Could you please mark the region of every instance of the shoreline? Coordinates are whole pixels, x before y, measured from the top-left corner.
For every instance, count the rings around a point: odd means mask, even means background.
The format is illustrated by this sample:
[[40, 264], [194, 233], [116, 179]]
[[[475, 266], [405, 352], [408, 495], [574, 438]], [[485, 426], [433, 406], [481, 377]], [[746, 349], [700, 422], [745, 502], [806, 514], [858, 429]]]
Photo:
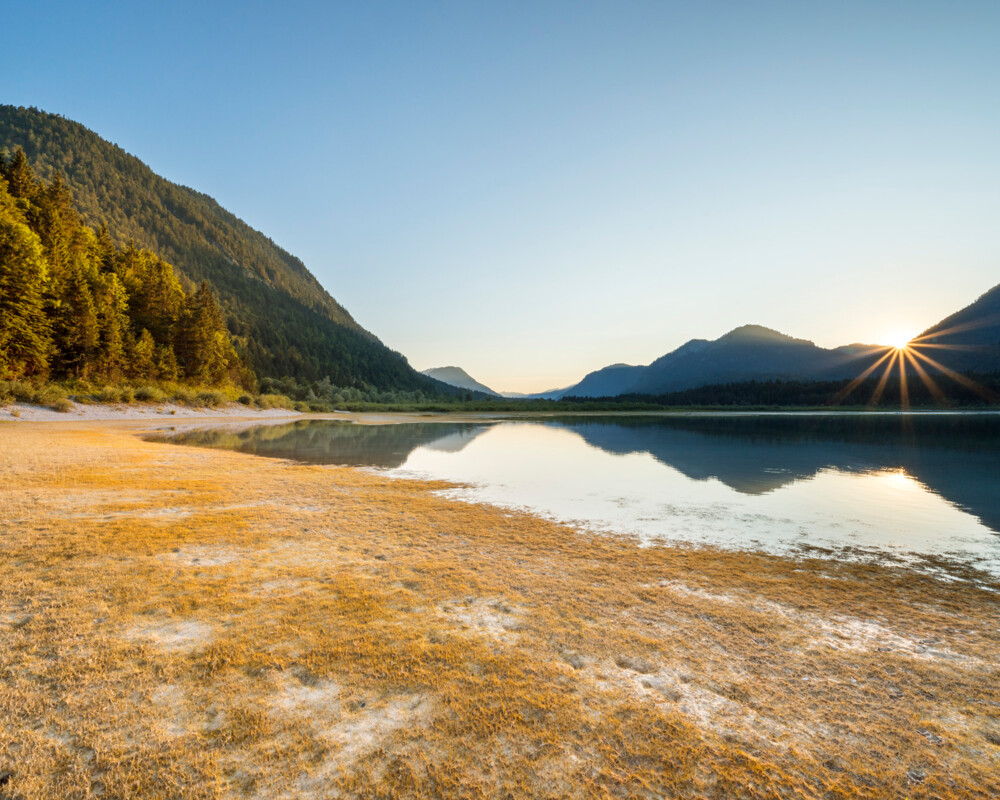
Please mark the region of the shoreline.
[[0, 407], [0, 421], [19, 422], [79, 422], [144, 420], [257, 418], [266, 419], [285, 417], [292, 419], [303, 416], [300, 412], [283, 409], [255, 409], [235, 403], [217, 408], [193, 407], [175, 403], [137, 403], [128, 404], [73, 403], [70, 410], [62, 412], [42, 406], [20, 403]]
[[0, 422], [63, 422], [172, 421], [305, 419], [339, 419], [365, 424], [382, 424], [406, 421], [509, 419], [524, 419], [562, 417], [602, 417], [719, 416], [732, 417], [839, 416], [848, 415], [890, 417], [931, 416], [1000, 416], [1000, 409], [919, 409], [901, 410], [833, 409], [741, 410], [737, 408], [628, 411], [462, 411], [359, 411], [302, 412], [285, 409], [260, 409], [233, 403], [217, 407], [194, 407], [176, 403], [152, 403], [108, 404], [96, 403], [73, 403], [70, 410], [62, 412], [43, 406], [22, 403], [0, 404]]
[[526, 513], [442, 498], [445, 482], [390, 478], [354, 468], [299, 464], [227, 451], [149, 443], [135, 434], [148, 418], [0, 426], [0, 448], [19, 455], [0, 464], [0, 573], [0, 719], [0, 770], [15, 773], [7, 790], [28, 800], [101, 790], [114, 795], [205, 797], [324, 797], [339, 794], [520, 796], [595, 797], [656, 793], [679, 797], [775, 796], [990, 797], [1000, 793], [1000, 661], [1000, 602], [995, 589], [935, 579], [900, 567], [635, 543], [579, 531]]

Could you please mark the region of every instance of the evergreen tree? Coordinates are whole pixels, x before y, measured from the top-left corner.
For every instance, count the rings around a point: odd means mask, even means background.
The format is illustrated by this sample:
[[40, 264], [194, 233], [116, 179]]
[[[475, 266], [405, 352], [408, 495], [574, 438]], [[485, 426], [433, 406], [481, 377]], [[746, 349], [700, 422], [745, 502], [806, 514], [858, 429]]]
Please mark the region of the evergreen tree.
[[157, 348], [156, 363], [157, 377], [162, 380], [167, 381], [174, 381], [178, 380], [180, 371], [172, 344], [166, 344]]
[[18, 199], [31, 199], [36, 193], [38, 188], [33, 171], [22, 148], [18, 147], [15, 151], [11, 161], [4, 166], [3, 175], [7, 182], [8, 190], [11, 196]]
[[0, 378], [16, 378], [47, 375], [52, 347], [50, 328], [44, 309], [44, 287], [48, 276], [38, 236], [22, 222], [0, 200]]
[[220, 310], [211, 291], [206, 282], [202, 282], [195, 293], [187, 301], [179, 323], [175, 349], [185, 377], [192, 382], [214, 384], [223, 382], [230, 373], [230, 366], [236, 366], [238, 359], [232, 345]]
[[156, 361], [156, 346], [152, 336], [147, 329], [143, 329], [132, 347], [129, 363], [129, 371], [131, 377], [142, 379], [155, 379], [158, 373]]
[[99, 341], [99, 322], [90, 283], [87, 279], [85, 264], [74, 263], [58, 288], [55, 298], [53, 316], [57, 354], [56, 360], [61, 372], [80, 378], [87, 378], [93, 370]]
[[129, 329], [127, 294], [115, 273], [105, 273], [99, 276], [96, 300], [97, 298], [99, 339], [97, 365], [99, 373], [104, 377], [112, 381], [120, 381], [127, 369], [127, 350], [131, 349]]
[[138, 248], [131, 242], [125, 249], [117, 253], [111, 260], [111, 266], [124, 285], [129, 297], [129, 313], [134, 330], [147, 329], [158, 344], [172, 343], [174, 336], [174, 330], [184, 305], [185, 293], [172, 267], [154, 254]]

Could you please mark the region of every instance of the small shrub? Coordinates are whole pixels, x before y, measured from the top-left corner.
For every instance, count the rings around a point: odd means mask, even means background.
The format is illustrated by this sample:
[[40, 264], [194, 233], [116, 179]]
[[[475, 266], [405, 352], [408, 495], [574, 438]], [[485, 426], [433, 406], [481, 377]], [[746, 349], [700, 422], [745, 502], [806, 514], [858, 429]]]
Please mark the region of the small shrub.
[[310, 407], [308, 403], [301, 401], [299, 401], [294, 403], [294, 408], [296, 411], [306, 413], [310, 411]]
[[202, 392], [197, 395], [197, 402], [199, 406], [209, 407], [214, 408], [227, 403], [228, 399], [226, 395], [220, 392], [209, 391], [211, 392]]
[[34, 396], [33, 401], [38, 404], [54, 408], [56, 404], [66, 400], [66, 393], [60, 388], [56, 386], [46, 386], [36, 392]]
[[197, 394], [190, 390], [181, 388], [176, 391], [172, 399], [176, 402], [183, 405], [194, 406], [197, 404]]
[[56, 400], [49, 404], [52, 409], [61, 413], [67, 413], [73, 409], [74, 405], [69, 399], [64, 397]]
[[262, 409], [282, 408], [291, 410], [293, 407], [292, 402], [287, 396], [276, 394], [263, 394], [258, 397], [257, 402], [258, 406]]
[[119, 392], [120, 401], [124, 403], [132, 403], [135, 399], [135, 392], [134, 388], [130, 386], [127, 386], [120, 389]]
[[253, 402], [253, 398], [249, 395], [243, 394], [239, 396], [238, 401], [241, 404], [247, 406], [251, 405]]
[[120, 401], [120, 392], [116, 387], [110, 386], [104, 386], [95, 394], [95, 398], [98, 402], [105, 403], [116, 403]]
[[141, 402], [163, 402], [166, 398], [166, 394], [155, 386], [145, 386], [138, 388], [135, 392], [135, 399]]
[[14, 399], [17, 401], [28, 403], [36, 403], [37, 389], [28, 382], [15, 380], [9, 383], [9, 390]]

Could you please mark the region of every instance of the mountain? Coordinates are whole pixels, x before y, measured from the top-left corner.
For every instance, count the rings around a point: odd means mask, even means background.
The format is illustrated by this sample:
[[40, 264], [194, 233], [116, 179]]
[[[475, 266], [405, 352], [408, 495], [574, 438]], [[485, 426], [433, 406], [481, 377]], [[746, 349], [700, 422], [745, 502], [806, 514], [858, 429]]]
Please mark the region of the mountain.
[[764, 379], [789, 379], [810, 377], [822, 373], [827, 374], [840, 370], [851, 358], [845, 353], [817, 347], [813, 342], [792, 337], [759, 325], [746, 325], [735, 329], [714, 341], [694, 340], [650, 364], [633, 385], [631, 391], [647, 394], [657, 394], [705, 385]]
[[237, 339], [238, 348], [260, 377], [290, 375], [310, 382], [328, 376], [337, 385], [423, 391], [433, 393], [450, 390], [412, 369], [403, 356], [389, 349], [359, 324], [320, 284], [301, 261], [219, 205], [213, 198], [159, 176], [141, 161], [76, 122], [31, 108], [0, 105], [0, 153], [22, 147], [38, 177], [49, 182], [60, 171], [84, 220], [95, 228], [104, 225], [118, 243], [134, 242], [168, 260], [191, 286], [205, 280], [217, 296], [228, 326]]
[[495, 397], [500, 397], [501, 395], [473, 378], [462, 368], [454, 366], [425, 369], [421, 374], [457, 388], [478, 392]]
[[[735, 329], [716, 340], [693, 339], [645, 367], [616, 364], [591, 373], [578, 383], [553, 395], [557, 397], [609, 397], [624, 394], [660, 395], [704, 386], [768, 380], [798, 380], [833, 381], [867, 374], [889, 351], [883, 346], [856, 343], [831, 349], [821, 348], [809, 341], [792, 337], [759, 325], [746, 325]], [[912, 359], [917, 359], [925, 371], [932, 373], [965, 372], [1000, 373], [1000, 288], [999, 284], [985, 293], [973, 303], [929, 328], [911, 344]], [[919, 377], [919, 371], [911, 363], [907, 368], [908, 375]]]
[[566, 387], [533, 393], [526, 393], [506, 391], [499, 392], [502, 397], [510, 399], [526, 399], [530, 400], [545, 399], [553, 400], [562, 398], [570, 387]]
[[644, 367], [616, 364], [591, 373], [577, 384], [562, 391], [560, 396], [603, 397], [634, 393], [656, 395], [707, 385], [766, 379], [800, 379], [822, 376], [826, 379], [851, 376], [870, 362], [871, 355], [885, 349], [867, 345], [855, 345], [829, 350], [818, 347], [810, 341], [794, 338], [760, 325], [746, 325], [735, 329], [716, 340], [693, 339]]
[[605, 397], [632, 392], [632, 387], [645, 371], [647, 367], [622, 364], [615, 364], [587, 374], [578, 384], [552, 393], [555, 400], [564, 396], [591, 397]]

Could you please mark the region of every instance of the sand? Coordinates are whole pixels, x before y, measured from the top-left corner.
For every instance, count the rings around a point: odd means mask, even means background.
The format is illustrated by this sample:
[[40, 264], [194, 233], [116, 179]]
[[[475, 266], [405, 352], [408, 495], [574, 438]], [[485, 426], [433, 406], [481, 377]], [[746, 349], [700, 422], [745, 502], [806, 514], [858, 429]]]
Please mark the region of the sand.
[[73, 403], [67, 412], [59, 412], [47, 407], [20, 403], [0, 406], [0, 420], [23, 422], [69, 422], [92, 421], [194, 418], [217, 419], [299, 417], [301, 413], [284, 409], [257, 409], [235, 403], [215, 408], [197, 408], [174, 403], [92, 404]]

